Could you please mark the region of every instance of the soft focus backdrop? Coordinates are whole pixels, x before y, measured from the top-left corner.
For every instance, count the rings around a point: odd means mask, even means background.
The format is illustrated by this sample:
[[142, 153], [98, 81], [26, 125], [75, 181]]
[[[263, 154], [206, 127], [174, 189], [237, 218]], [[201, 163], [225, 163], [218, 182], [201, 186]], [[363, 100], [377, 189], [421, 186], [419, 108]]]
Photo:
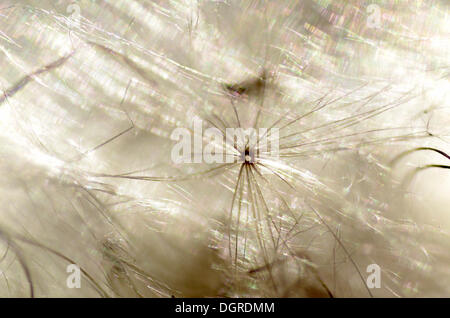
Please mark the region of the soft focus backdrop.
[[[148, 0], [0, 1], [0, 294], [4, 297], [152, 297], [213, 296], [305, 297], [314, 296], [355, 297], [450, 296], [450, 170], [431, 168], [415, 173], [417, 167], [432, 164], [450, 164], [450, 160], [432, 151], [417, 151], [392, 162], [401, 152], [420, 147], [434, 147], [450, 153], [449, 62], [450, 22], [448, 1], [321, 1], [317, 0], [291, 1], [152, 1]], [[258, 128], [280, 127], [280, 158], [267, 160], [258, 166], [221, 166], [217, 164], [173, 164], [171, 132], [177, 127], [192, 128], [193, 119], [202, 118], [206, 127], [228, 128], [252, 125], [256, 116]], [[75, 264], [81, 268], [81, 288], [67, 288], [67, 265]], [[381, 288], [369, 289], [366, 284], [369, 264], [377, 264], [381, 270]]]

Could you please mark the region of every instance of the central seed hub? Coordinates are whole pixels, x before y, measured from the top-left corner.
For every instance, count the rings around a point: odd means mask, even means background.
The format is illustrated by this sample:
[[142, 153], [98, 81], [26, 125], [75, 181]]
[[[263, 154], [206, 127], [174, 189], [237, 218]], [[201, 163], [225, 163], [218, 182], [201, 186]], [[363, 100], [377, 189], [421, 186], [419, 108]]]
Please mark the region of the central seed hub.
[[245, 163], [254, 163], [254, 155], [252, 151], [247, 147], [246, 148], [242, 155], [243, 158], [242, 158]]

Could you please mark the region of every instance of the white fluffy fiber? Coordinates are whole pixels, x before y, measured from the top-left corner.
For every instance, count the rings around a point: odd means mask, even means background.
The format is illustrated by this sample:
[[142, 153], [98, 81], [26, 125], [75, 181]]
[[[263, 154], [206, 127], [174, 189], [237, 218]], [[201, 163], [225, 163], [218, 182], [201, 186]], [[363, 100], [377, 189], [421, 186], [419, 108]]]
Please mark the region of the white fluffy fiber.
[[[450, 22], [447, 1], [231, 1], [188, 0], [158, 1], [142, 0], [0, 1], [0, 143], [0, 295], [4, 297], [95, 297], [248, 296], [271, 297], [357, 297], [450, 296], [450, 170], [429, 168], [412, 175], [416, 168], [429, 164], [450, 164], [447, 159], [432, 151], [415, 152], [392, 164], [391, 160], [403, 152], [418, 147], [434, 147], [449, 153], [449, 87], [448, 79]], [[218, 165], [200, 164], [173, 164], [170, 155], [174, 143], [169, 136], [176, 127], [190, 128], [194, 118], [236, 127], [233, 103], [244, 125], [248, 125], [260, 109], [259, 126], [268, 128], [274, 123], [282, 129], [280, 146], [300, 145], [282, 150], [282, 156], [259, 167], [262, 174], [245, 166], [238, 185], [239, 166], [198, 175]], [[82, 270], [81, 289], [67, 288], [67, 265], [76, 263]], [[378, 264], [382, 270], [380, 289], [367, 289], [367, 265]], [[367, 6], [374, 2], [381, 11], [378, 27], [369, 27]], [[239, 87], [248, 89], [238, 95]]]

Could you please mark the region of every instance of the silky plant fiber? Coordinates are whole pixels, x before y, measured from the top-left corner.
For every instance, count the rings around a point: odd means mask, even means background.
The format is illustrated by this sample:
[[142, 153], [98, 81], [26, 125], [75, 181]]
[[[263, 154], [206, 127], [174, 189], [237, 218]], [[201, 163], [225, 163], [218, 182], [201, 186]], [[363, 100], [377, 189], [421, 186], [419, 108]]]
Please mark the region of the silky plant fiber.
[[[450, 31], [449, 2], [445, 0], [414, 1], [310, 0], [287, 1], [181, 0], [78, 0], [72, 1], [0, 0], [0, 297], [450, 297], [450, 158], [449, 51]], [[173, 152], [179, 141], [172, 135], [176, 128], [186, 129], [205, 149], [210, 140], [193, 129], [200, 119], [203, 130], [214, 128], [223, 138], [227, 128], [277, 128], [278, 134], [267, 133], [265, 137], [278, 142], [280, 153], [258, 152], [260, 146], [239, 137], [236, 144], [226, 138], [222, 148], [230, 149], [239, 162], [174, 162]], [[80, 284], [73, 289], [68, 278], [73, 267], [80, 269]], [[378, 268], [380, 276], [375, 285], [369, 276]]]

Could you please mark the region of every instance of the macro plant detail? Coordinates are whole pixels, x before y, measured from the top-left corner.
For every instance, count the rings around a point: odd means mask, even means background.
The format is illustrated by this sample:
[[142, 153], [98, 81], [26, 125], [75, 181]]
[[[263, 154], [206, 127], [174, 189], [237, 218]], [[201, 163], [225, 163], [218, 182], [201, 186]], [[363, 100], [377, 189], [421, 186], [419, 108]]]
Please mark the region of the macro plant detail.
[[[443, 49], [446, 31], [445, 4], [416, 7], [415, 24], [411, 20], [411, 7], [391, 1], [378, 5], [376, 27], [366, 24], [373, 11], [360, 1], [242, 1], [79, 1], [70, 10], [60, 2], [35, 5], [30, 0], [0, 8], [0, 74], [0, 114], [2, 121], [0, 155], [6, 159], [0, 165], [6, 183], [1, 188], [0, 254], [1, 296], [83, 295], [89, 297], [383, 297], [443, 295], [448, 291], [447, 232], [421, 216], [431, 214], [417, 189], [409, 185], [414, 172], [431, 168], [448, 168], [448, 164], [425, 163], [408, 175], [415, 152], [449, 158], [447, 125], [448, 58]], [[68, 266], [75, 263], [81, 276], [81, 288], [67, 288]], [[367, 284], [368, 268], [374, 264], [381, 270], [381, 286], [373, 288]], [[413, 211], [410, 206], [423, 207], [421, 211]]]

